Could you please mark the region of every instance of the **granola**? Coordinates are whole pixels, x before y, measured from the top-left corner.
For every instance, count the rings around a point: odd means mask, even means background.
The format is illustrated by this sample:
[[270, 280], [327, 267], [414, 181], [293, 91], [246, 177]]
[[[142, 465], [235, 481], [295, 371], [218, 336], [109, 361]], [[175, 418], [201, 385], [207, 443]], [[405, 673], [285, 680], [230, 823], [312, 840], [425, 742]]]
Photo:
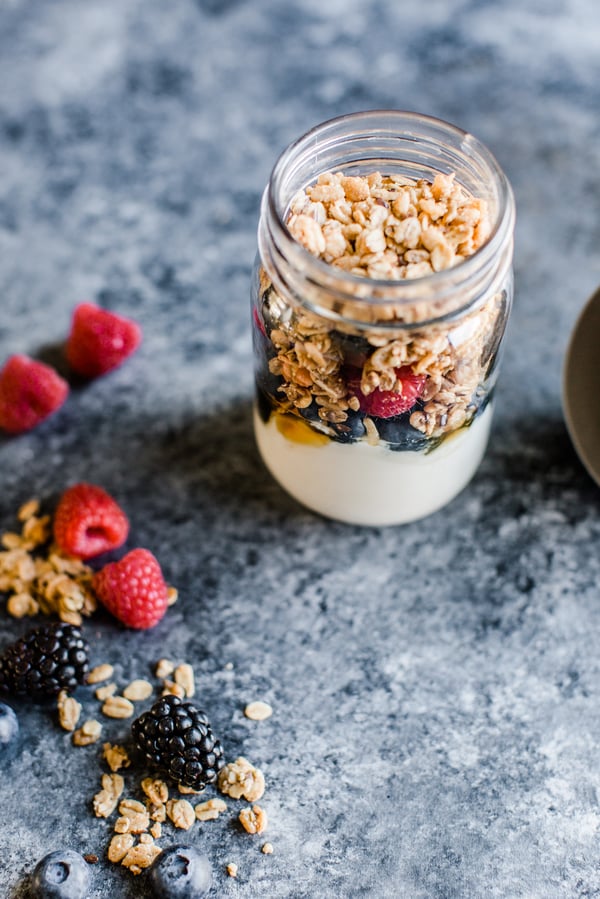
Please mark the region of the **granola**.
[[246, 831], [251, 834], [256, 834], [264, 832], [268, 825], [268, 818], [266, 813], [259, 805], [255, 805], [250, 808], [246, 808], [241, 810], [238, 817], [240, 822]]
[[263, 796], [265, 788], [265, 781], [262, 772], [256, 768], [244, 757], [238, 757], [234, 762], [226, 764], [218, 774], [218, 788], [224, 794], [236, 799], [243, 798], [250, 802], [254, 802]]
[[188, 830], [194, 823], [196, 819], [194, 808], [186, 799], [171, 799], [166, 804], [167, 815], [177, 828]]
[[[320, 175], [316, 183], [299, 192], [291, 204], [287, 225], [291, 235], [311, 253], [336, 269], [355, 277], [349, 296], [334, 303], [335, 321], [289, 303], [278, 293], [263, 269], [260, 274], [259, 323], [270, 344], [258, 378], [271, 406], [280, 412], [299, 416], [331, 439], [353, 440], [352, 416], [368, 405], [368, 397], [376, 391], [401, 395], [407, 374], [423, 376], [423, 391], [406, 415], [410, 425], [425, 441], [422, 448], [469, 423], [484, 405], [486, 381], [504, 325], [506, 297], [503, 290], [487, 296], [459, 319], [445, 318], [434, 293], [402, 305], [389, 300], [389, 282], [414, 281], [457, 266], [484, 245], [490, 233], [490, 218], [485, 200], [470, 195], [451, 174], [437, 173], [432, 182], [376, 172], [361, 177], [330, 172]], [[372, 419], [365, 417], [362, 432], [365, 442], [374, 444], [384, 440]], [[307, 298], [317, 304], [320, 297], [311, 295]]]
[[82, 624], [82, 617], [91, 615], [98, 605], [91, 589], [92, 569], [80, 560], [64, 555], [50, 542], [51, 532], [51, 519], [49, 515], [39, 515], [39, 500], [32, 499], [22, 505], [17, 512], [17, 517], [22, 526], [20, 533], [10, 531], [1, 535], [0, 541], [4, 549], [0, 551], [0, 591], [10, 594], [6, 606], [8, 614], [17, 618], [42, 614], [49, 615], [54, 614], [67, 623], [78, 625]]

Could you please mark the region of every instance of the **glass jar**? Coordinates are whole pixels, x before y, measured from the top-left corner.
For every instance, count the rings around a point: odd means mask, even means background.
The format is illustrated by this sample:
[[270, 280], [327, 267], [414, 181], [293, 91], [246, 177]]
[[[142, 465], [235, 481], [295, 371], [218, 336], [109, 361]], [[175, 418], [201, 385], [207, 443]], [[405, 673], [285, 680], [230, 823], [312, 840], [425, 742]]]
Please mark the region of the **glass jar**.
[[256, 382], [255, 433], [261, 456], [276, 480], [296, 499], [314, 511], [337, 520], [364, 525], [391, 525], [418, 519], [441, 508], [460, 492], [476, 472], [488, 442], [499, 352], [512, 300], [512, 249], [515, 212], [511, 186], [490, 152], [473, 136], [445, 122], [417, 114], [398, 111], [373, 111], [340, 117], [320, 125], [291, 145], [278, 159], [263, 197], [258, 233], [259, 251], [253, 279], [252, 310]]

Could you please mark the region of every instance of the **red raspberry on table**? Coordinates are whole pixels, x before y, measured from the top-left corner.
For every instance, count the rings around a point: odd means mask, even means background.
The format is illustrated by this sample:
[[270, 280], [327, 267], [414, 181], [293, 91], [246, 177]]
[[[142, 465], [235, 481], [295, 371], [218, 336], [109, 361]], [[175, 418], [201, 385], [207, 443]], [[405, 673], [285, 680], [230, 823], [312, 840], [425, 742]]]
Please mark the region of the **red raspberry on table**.
[[360, 388], [361, 376], [361, 370], [355, 369], [350, 375], [347, 382], [351, 392], [358, 397], [361, 411], [371, 416], [387, 419], [400, 415], [410, 410], [415, 404], [423, 392], [426, 380], [426, 375], [415, 375], [409, 365], [395, 369], [396, 377], [402, 384], [402, 391], [398, 393], [393, 391], [381, 391], [378, 387], [366, 396]]
[[104, 374], [117, 367], [137, 349], [142, 339], [141, 327], [134, 321], [103, 309], [91, 303], [81, 303], [75, 309], [66, 346], [66, 355], [70, 366], [78, 374], [87, 378], [93, 378]]
[[163, 618], [168, 604], [168, 589], [163, 577], [160, 565], [152, 553], [144, 549], [134, 549], [117, 562], [110, 563], [94, 575], [93, 588], [99, 600], [112, 614], [128, 627], [139, 629], [151, 628]]
[[129, 522], [123, 511], [111, 496], [99, 486], [87, 483], [79, 483], [65, 490], [59, 501], [54, 518], [54, 538], [58, 546], [63, 552], [83, 559], [87, 559], [118, 547], [125, 543], [129, 530]]
[[33, 428], [63, 405], [69, 391], [68, 383], [51, 367], [24, 355], [13, 355], [7, 361], [0, 372], [0, 427], [11, 434], [18, 434]]

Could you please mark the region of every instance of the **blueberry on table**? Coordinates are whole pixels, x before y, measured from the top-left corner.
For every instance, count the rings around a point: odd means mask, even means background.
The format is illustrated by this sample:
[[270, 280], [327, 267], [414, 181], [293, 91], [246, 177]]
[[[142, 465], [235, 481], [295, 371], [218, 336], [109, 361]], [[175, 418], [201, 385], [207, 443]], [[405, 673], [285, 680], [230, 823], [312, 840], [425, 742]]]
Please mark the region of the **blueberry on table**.
[[211, 866], [208, 858], [193, 847], [175, 845], [166, 849], [157, 857], [150, 870], [149, 877], [154, 896], [160, 899], [201, 899], [207, 895], [212, 885], [212, 875]]
[[35, 868], [32, 878], [31, 888], [32, 896], [36, 899], [85, 899], [89, 896], [90, 880], [90, 873], [88, 865], [80, 854], [72, 850], [67, 849], [52, 852], [43, 858]]
[[9, 750], [14, 746], [19, 729], [17, 717], [12, 708], [4, 703], [0, 702], [0, 760], [8, 754]]

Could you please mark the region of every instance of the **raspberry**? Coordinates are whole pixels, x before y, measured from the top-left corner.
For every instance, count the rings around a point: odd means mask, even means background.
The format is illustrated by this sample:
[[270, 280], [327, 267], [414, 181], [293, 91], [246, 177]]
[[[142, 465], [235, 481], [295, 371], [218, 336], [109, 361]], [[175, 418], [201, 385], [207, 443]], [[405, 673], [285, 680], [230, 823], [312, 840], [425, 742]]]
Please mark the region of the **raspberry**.
[[71, 330], [66, 345], [66, 355], [71, 368], [78, 374], [87, 378], [93, 378], [104, 374], [117, 367], [136, 350], [142, 340], [142, 333], [138, 324], [132, 320], [103, 309], [91, 303], [82, 303], [77, 306], [73, 315]]
[[144, 549], [134, 549], [117, 562], [108, 564], [93, 576], [93, 588], [99, 599], [111, 613], [128, 627], [142, 629], [153, 627], [162, 619], [166, 611], [168, 602], [168, 591], [158, 562], [151, 552]]
[[396, 376], [402, 384], [402, 392], [382, 391], [377, 388], [366, 396], [360, 388], [361, 372], [357, 369], [352, 370], [348, 378], [348, 385], [352, 393], [358, 397], [361, 411], [371, 416], [386, 419], [398, 416], [412, 409], [424, 390], [426, 375], [415, 375], [408, 365], [395, 369]]
[[30, 430], [57, 410], [66, 400], [69, 390], [67, 382], [52, 368], [43, 363], [34, 360], [24, 355], [14, 355], [9, 358], [0, 372], [0, 427], [12, 434], [18, 434]]
[[54, 539], [61, 550], [69, 555], [87, 559], [118, 547], [125, 543], [129, 530], [129, 522], [124, 513], [112, 497], [100, 487], [87, 483], [79, 483], [66, 490], [60, 499], [54, 516]]

